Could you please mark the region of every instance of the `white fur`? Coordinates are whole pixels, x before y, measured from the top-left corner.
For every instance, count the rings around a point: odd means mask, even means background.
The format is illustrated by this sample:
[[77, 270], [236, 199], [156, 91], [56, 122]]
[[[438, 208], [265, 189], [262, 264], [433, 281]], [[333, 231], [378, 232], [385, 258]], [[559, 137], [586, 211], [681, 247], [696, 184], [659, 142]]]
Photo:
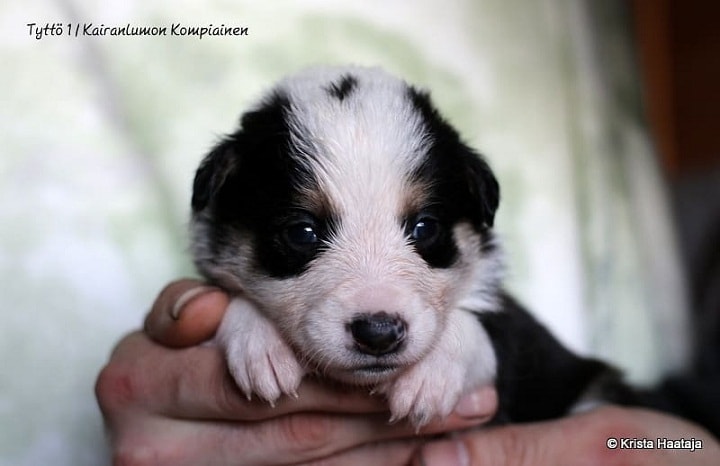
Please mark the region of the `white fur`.
[[230, 371], [236, 382], [249, 400], [253, 393], [272, 403], [283, 394], [296, 396], [297, 389], [305, 372], [295, 357], [294, 352], [279, 334], [277, 328], [251, 303], [242, 297], [235, 297], [229, 305], [218, 332], [217, 341], [225, 351]]

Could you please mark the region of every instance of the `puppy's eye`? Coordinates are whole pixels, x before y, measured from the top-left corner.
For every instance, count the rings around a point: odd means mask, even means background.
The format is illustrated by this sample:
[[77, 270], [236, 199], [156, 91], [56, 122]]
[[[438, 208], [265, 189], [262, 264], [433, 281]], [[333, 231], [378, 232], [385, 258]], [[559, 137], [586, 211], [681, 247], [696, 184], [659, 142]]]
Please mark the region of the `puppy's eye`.
[[301, 222], [293, 224], [286, 227], [284, 231], [284, 237], [287, 243], [291, 246], [298, 249], [306, 249], [314, 246], [318, 244], [319, 238], [313, 225], [307, 222]]
[[414, 225], [411, 232], [411, 237], [416, 243], [429, 244], [433, 242], [438, 236], [440, 232], [440, 225], [436, 219], [429, 217], [423, 217], [418, 219]]

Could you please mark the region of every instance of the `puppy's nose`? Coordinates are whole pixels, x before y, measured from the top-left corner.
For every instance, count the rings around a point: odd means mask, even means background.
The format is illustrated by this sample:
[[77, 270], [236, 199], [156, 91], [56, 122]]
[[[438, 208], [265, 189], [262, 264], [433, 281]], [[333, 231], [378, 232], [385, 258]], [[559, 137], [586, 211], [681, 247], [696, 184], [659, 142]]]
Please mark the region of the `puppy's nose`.
[[400, 318], [391, 316], [384, 312], [379, 312], [374, 314], [362, 315], [357, 317], [349, 324], [349, 328], [354, 340], [357, 349], [361, 352], [372, 355], [378, 356], [390, 353], [396, 351], [400, 346], [404, 340], [406, 335], [406, 323]]

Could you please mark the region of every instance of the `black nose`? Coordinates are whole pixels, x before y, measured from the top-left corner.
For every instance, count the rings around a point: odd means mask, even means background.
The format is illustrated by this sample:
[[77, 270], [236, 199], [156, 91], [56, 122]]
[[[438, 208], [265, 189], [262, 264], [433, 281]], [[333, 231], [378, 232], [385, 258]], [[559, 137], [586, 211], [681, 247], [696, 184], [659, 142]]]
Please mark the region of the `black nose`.
[[364, 353], [378, 356], [390, 353], [396, 351], [400, 346], [404, 340], [406, 335], [406, 324], [399, 318], [391, 316], [384, 312], [377, 312], [379, 313], [358, 316], [349, 324], [349, 328], [354, 340], [357, 349]]

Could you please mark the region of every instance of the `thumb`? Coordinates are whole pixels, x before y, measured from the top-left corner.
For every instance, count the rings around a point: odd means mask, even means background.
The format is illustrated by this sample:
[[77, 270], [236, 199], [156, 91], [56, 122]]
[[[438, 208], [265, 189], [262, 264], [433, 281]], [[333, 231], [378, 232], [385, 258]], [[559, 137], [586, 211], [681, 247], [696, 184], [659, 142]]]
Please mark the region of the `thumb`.
[[171, 347], [185, 347], [195, 345], [207, 340], [214, 335], [222, 319], [229, 301], [228, 295], [218, 288], [210, 286], [200, 281], [191, 279], [182, 279], [171, 283], [164, 288], [158, 296], [145, 320], [145, 331], [150, 338], [163, 345]]
[[[644, 409], [606, 406], [583, 413], [551, 421], [511, 425], [470, 432], [459, 435], [452, 439], [427, 444], [420, 451], [414, 463], [425, 466], [513, 465], [520, 466], [530, 465], [549, 466], [583, 464], [680, 464], [715, 465], [720, 451], [711, 434], [698, 426], [676, 417]], [[701, 448], [695, 451], [658, 448], [617, 448], [617, 443], [613, 446], [608, 442], [620, 439], [650, 439], [660, 437], [701, 439]]]
[[[420, 466], [481, 466], [486, 465], [490, 466], [513, 465], [521, 466], [540, 465], [558, 465], [559, 456], [550, 451], [555, 443], [546, 438], [550, 431], [536, 432], [533, 426], [524, 425], [519, 427], [514, 425], [486, 429], [446, 440], [429, 443], [422, 448], [414, 464]], [[543, 436], [542, 442], [538, 435]]]
[[459, 435], [452, 439], [427, 444], [420, 451], [415, 464], [426, 466], [442, 465], [447, 466], [507, 465], [526, 466], [555, 466], [563, 464], [577, 464], [578, 458], [583, 458], [591, 463], [588, 458], [603, 458], [607, 450], [604, 439], [608, 437], [601, 434], [606, 425], [611, 424], [612, 415], [604, 416], [600, 413], [601, 423], [597, 420], [595, 415], [588, 416], [584, 414], [552, 421], [492, 427]]

